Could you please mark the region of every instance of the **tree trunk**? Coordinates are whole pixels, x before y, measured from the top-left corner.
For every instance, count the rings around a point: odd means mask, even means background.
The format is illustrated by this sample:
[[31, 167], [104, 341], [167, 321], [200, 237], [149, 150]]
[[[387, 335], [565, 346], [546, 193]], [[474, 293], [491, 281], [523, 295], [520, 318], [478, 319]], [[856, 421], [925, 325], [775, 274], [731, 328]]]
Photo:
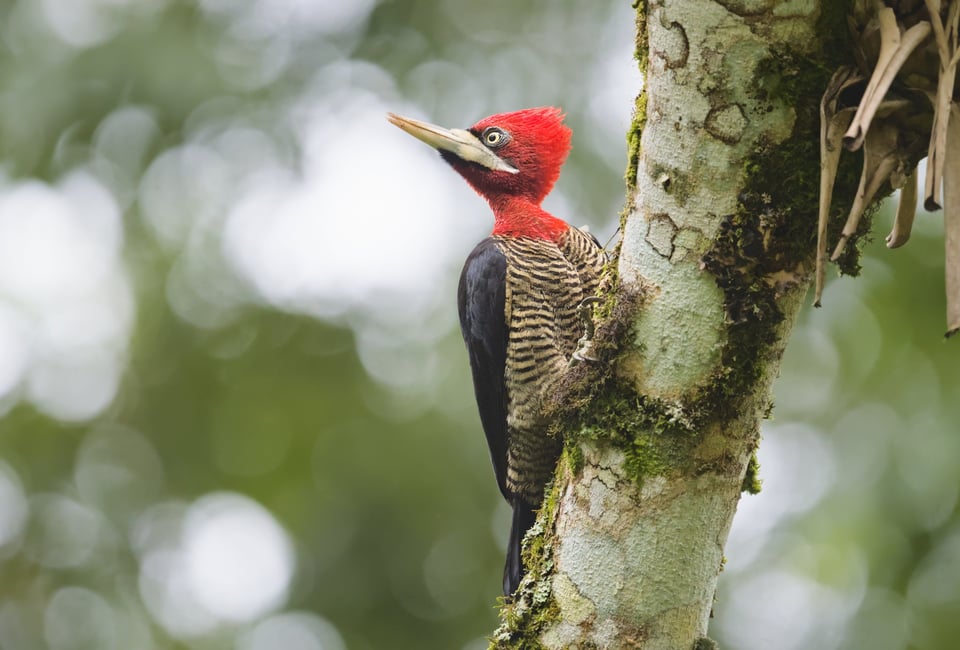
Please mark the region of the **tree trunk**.
[[[638, 98], [627, 176], [632, 204], [625, 217], [617, 271], [621, 281], [603, 326], [614, 351], [597, 369], [582, 400], [574, 400], [561, 425], [568, 447], [534, 534], [526, 540], [525, 556], [531, 572], [512, 603], [504, 606], [503, 623], [493, 642], [498, 647], [693, 649], [713, 646], [706, 635], [727, 536], [742, 489], [756, 486], [754, 453], [785, 343], [812, 278], [819, 182], [819, 100], [836, 61], [849, 59], [844, 2], [739, 0], [653, 0], [638, 7], [638, 59], [646, 79], [645, 93]], [[837, 205], [848, 205], [857, 185], [858, 162], [851, 157], [839, 174], [834, 194]]]

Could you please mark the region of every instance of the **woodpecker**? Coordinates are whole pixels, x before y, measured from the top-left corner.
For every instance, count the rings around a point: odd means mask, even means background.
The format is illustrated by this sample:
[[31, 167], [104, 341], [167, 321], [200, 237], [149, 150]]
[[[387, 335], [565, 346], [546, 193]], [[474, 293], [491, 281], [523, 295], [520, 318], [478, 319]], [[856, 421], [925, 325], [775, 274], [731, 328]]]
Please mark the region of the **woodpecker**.
[[478, 407], [500, 492], [512, 507], [513, 515], [503, 579], [504, 596], [511, 597], [524, 574], [520, 550], [524, 535], [534, 523], [562, 448], [562, 441], [548, 434], [542, 406], [574, 359], [592, 358], [581, 307], [596, 294], [605, 254], [594, 237], [545, 211], [540, 205], [554, 185], [570, 149], [571, 133], [559, 108], [541, 107], [488, 116], [467, 129], [449, 129], [389, 113], [388, 121], [433, 147], [493, 209], [494, 221], [493, 233], [474, 248], [464, 264], [458, 287], [458, 307], [461, 329], [468, 353]]

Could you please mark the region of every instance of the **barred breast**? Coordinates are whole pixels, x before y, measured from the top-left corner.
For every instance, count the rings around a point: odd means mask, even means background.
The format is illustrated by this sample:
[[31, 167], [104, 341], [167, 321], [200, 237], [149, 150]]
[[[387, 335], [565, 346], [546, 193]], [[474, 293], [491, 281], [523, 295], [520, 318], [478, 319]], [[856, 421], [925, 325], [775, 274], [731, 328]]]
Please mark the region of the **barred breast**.
[[547, 435], [541, 400], [555, 390], [583, 333], [579, 315], [579, 307], [584, 298], [595, 294], [605, 254], [590, 236], [572, 227], [561, 243], [529, 238], [498, 238], [498, 244], [507, 259], [505, 314], [508, 330], [504, 381], [507, 393], [507, 488], [531, 504], [538, 506], [543, 496], [543, 489], [551, 477], [563, 442]]

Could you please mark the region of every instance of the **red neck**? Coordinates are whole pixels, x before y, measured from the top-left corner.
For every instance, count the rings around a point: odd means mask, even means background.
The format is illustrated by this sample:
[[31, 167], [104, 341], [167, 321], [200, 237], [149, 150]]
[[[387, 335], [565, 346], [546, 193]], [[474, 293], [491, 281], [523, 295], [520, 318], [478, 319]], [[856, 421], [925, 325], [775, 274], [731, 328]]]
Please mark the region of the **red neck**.
[[499, 235], [549, 240], [559, 243], [560, 238], [570, 227], [568, 223], [553, 216], [528, 199], [517, 197], [499, 197], [488, 200], [496, 217], [492, 235]]

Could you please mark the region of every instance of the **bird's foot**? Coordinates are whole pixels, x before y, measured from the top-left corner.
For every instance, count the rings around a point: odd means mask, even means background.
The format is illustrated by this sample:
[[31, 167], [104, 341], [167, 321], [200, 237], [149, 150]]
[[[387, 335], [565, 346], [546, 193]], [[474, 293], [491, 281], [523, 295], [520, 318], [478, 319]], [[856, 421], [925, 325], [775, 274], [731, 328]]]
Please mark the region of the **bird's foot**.
[[580, 318], [584, 328], [584, 335], [578, 341], [577, 347], [573, 354], [570, 362], [570, 366], [574, 366], [581, 362], [586, 361], [596, 362], [598, 360], [593, 339], [595, 331], [595, 325], [593, 319], [593, 305], [601, 301], [600, 297], [593, 296], [583, 299], [578, 308]]
[[578, 340], [578, 346], [573, 354], [569, 365], [574, 366], [581, 362], [586, 361], [594, 362], [599, 360], [595, 352], [593, 341], [587, 337], [583, 337]]

